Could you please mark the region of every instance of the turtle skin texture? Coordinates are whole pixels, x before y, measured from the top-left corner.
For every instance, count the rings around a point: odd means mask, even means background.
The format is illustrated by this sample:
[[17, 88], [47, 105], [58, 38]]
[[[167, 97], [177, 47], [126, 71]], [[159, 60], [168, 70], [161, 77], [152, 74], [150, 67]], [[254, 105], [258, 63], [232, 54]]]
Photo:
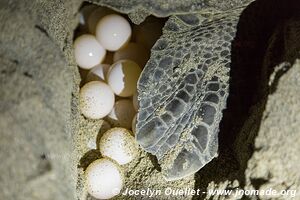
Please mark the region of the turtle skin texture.
[[151, 57], [139, 80], [138, 87], [140, 109], [138, 114], [137, 133], [136, 139], [145, 150], [156, 156], [161, 164], [163, 174], [167, 180], [176, 180], [193, 174], [217, 156], [219, 123], [222, 117], [222, 111], [226, 105], [226, 100], [229, 93], [230, 51], [232, 41], [235, 35], [235, 29], [239, 14], [239, 9], [234, 16], [231, 11], [226, 18], [223, 13], [204, 20], [199, 25], [195, 26], [200, 16], [192, 15], [182, 17], [172, 16], [164, 27], [164, 34], [153, 47]]
[[123, 4], [112, 1], [94, 1], [100, 5], [104, 5], [128, 14], [132, 21], [139, 23], [135, 16], [145, 16], [137, 18], [142, 19], [151, 14], [158, 16], [170, 16], [163, 29], [163, 34], [151, 49], [151, 56], [142, 73], [138, 83], [138, 91], [139, 111], [137, 116], [136, 139], [140, 146], [146, 151], [156, 156], [161, 167], [162, 173], [167, 181], [182, 179], [195, 173], [218, 155], [218, 139], [219, 125], [222, 118], [222, 112], [226, 107], [226, 100], [229, 94], [229, 83], [231, 52], [231, 44], [235, 36], [239, 16], [249, 1], [230, 1], [225, 4], [218, 0], [214, 1], [176, 1], [172, 4], [165, 5], [159, 1], [144, 1], [144, 5], [137, 1], [129, 1]]

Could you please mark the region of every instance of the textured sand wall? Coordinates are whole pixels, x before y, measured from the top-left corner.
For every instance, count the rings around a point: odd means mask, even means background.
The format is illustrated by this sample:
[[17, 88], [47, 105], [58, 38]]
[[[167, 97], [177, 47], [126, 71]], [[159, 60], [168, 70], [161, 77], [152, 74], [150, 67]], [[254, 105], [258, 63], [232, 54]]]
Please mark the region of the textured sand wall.
[[0, 170], [0, 199], [46, 199], [74, 199], [74, 191], [75, 185], [71, 175], [71, 161], [70, 157], [72, 150], [72, 128], [70, 123], [71, 115], [71, 101], [74, 84], [74, 77], [75, 68], [68, 61], [75, 21], [75, 15], [80, 2], [66, 3], [59, 1], [9, 1], [1, 0], [0, 7], [1, 30], [0, 35], [0, 79], [1, 83], [0, 90], [0, 129], [1, 134], [0, 147], [1, 151], [0, 156], [1, 161]]
[[[0, 109], [0, 172], [0, 199], [24, 200], [28, 199], [76, 199], [76, 195], [82, 198], [86, 196], [81, 180], [83, 168], [86, 164], [97, 157], [97, 152], [89, 151], [96, 140], [102, 121], [85, 120], [79, 115], [77, 103], [79, 76], [72, 53], [73, 32], [77, 24], [77, 13], [82, 1], [10, 1], [0, 0], [0, 7]], [[276, 81], [271, 93], [252, 107], [241, 131], [234, 142], [234, 153], [225, 151], [220, 153], [224, 156], [210, 165], [195, 176], [196, 186], [202, 189], [213, 188], [231, 188], [240, 187], [261, 189], [271, 187], [282, 189], [295, 189], [300, 190], [299, 156], [300, 112], [300, 94], [299, 87], [300, 67], [299, 60], [292, 65], [299, 56], [297, 37], [285, 38], [283, 52], [288, 52], [280, 61], [289, 61], [292, 66], [285, 70], [279, 70], [272, 75]], [[179, 188], [186, 186], [194, 187], [194, 177], [174, 183], [168, 183], [161, 181], [161, 177], [156, 169], [149, 156], [141, 152], [141, 157], [128, 167], [127, 178], [126, 186], [138, 189], [145, 186], [157, 188], [170, 186]], [[270, 50], [283, 46], [270, 44]], [[264, 61], [265, 65], [280, 64], [275, 62]], [[299, 33], [299, 29], [288, 29], [295, 33]], [[267, 60], [277, 57], [271, 53]], [[269, 81], [265, 73], [266, 86]], [[224, 199], [220, 195], [213, 199]], [[280, 31], [274, 34], [277, 39], [276, 34], [283, 35]], [[291, 27], [299, 27], [292, 23]], [[262, 119], [258, 117], [261, 113]]]

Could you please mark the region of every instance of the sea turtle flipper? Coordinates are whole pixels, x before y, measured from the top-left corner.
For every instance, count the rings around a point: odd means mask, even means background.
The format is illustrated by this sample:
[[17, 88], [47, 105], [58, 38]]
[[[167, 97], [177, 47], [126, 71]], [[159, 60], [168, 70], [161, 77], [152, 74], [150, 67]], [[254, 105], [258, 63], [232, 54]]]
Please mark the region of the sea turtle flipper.
[[219, 124], [222, 117], [222, 111], [225, 107], [229, 91], [229, 76], [231, 56], [231, 44], [235, 35], [237, 23], [241, 10], [236, 10], [227, 13], [217, 14], [204, 18], [199, 14], [192, 14], [177, 16], [171, 16], [165, 25], [162, 36], [156, 43], [151, 51], [151, 57], [143, 71], [138, 84], [138, 96], [140, 108], [137, 119], [136, 139], [144, 149], [157, 157], [162, 168], [162, 172], [167, 180], [177, 180], [193, 174], [217, 156]]

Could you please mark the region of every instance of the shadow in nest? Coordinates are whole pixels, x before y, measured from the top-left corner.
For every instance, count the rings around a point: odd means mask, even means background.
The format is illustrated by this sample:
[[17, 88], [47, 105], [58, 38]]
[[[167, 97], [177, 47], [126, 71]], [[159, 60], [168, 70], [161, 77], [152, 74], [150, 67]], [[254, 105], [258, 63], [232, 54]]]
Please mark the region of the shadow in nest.
[[79, 163], [78, 168], [83, 168], [83, 170], [87, 170], [85, 169], [94, 161], [98, 159], [102, 158], [98, 149], [93, 149], [89, 151], [84, 154], [81, 158]]
[[[293, 63], [299, 55], [296, 50], [300, 48], [300, 20], [299, 16], [300, 4], [296, 0], [292, 1], [280, 0], [257, 0], [249, 5], [242, 13], [238, 22], [236, 36], [232, 44], [230, 92], [227, 102], [227, 108], [223, 114], [223, 118], [220, 125], [219, 140], [219, 156], [195, 174], [195, 189], [206, 191], [208, 184], [213, 181], [217, 183], [228, 180], [231, 181], [238, 180], [242, 188], [245, 184], [245, 171], [247, 167], [247, 163], [254, 151], [254, 141], [259, 129], [266, 103], [268, 94], [276, 90], [276, 85], [269, 86], [269, 78], [273, 71], [275, 66], [285, 61]], [[194, 196], [194, 199], [204, 199], [206, 193], [201, 196]], [[248, 123], [248, 128], [244, 128], [246, 123]], [[289, 69], [285, 68], [285, 72]]]

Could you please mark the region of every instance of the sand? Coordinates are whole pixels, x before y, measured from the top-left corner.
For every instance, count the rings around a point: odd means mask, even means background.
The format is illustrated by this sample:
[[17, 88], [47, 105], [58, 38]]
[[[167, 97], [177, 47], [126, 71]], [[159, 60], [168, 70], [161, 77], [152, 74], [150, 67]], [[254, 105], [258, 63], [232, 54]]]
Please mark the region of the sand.
[[[17, 0], [13, 1], [0, 1], [0, 14], [1, 25], [0, 38], [0, 82], [0, 128], [1, 132], [0, 149], [0, 199], [17, 200], [89, 199], [84, 186], [83, 174], [86, 167], [90, 162], [100, 157], [96, 142], [105, 128], [102, 120], [87, 120], [79, 113], [78, 100], [80, 77], [72, 52], [72, 44], [74, 31], [78, 23], [78, 9], [83, 1], [33, 1], [27, 2]], [[267, 189], [271, 187], [278, 190], [292, 189], [300, 192], [300, 147], [299, 143], [300, 129], [300, 75], [299, 47], [299, 29], [292, 27], [299, 27], [299, 21], [293, 19], [289, 22], [273, 28], [270, 39], [256, 39], [260, 42], [266, 42], [266, 52], [261, 59], [263, 70], [253, 74], [261, 76], [257, 97], [253, 102], [243, 104], [247, 109], [233, 108], [236, 99], [234, 87], [221, 127], [219, 156], [193, 176], [174, 182], [165, 182], [159, 171], [159, 167], [153, 158], [141, 150], [137, 159], [123, 167], [125, 172], [125, 189], [142, 189], [164, 190], [169, 187], [176, 189], [192, 188], [204, 191], [217, 188]], [[183, 4], [176, 1], [175, 5], [163, 7], [170, 10], [166, 15], [178, 10], [185, 11]], [[190, 199], [194, 197], [172, 196], [160, 196], [156, 199]], [[233, 66], [233, 79], [244, 80], [237, 68]], [[260, 199], [291, 199], [290, 196], [272, 197], [260, 196]], [[130, 14], [135, 20], [141, 15], [145, 17], [150, 13], [144, 12]], [[208, 199], [211, 195], [203, 193], [193, 199]], [[253, 62], [258, 57], [252, 56], [247, 66], [256, 66]], [[225, 199], [222, 195], [216, 195], [211, 199]], [[129, 199], [134, 197], [119, 196], [115, 199]], [[233, 196], [226, 199], [247, 198]], [[200, 10], [199, 6], [193, 6], [194, 11]], [[274, 66], [278, 66], [276, 72], [273, 72]], [[254, 80], [248, 84], [257, 84]], [[253, 196], [248, 199], [259, 199]], [[249, 78], [254, 78], [251, 73]], [[299, 195], [294, 199], [300, 199]]]

